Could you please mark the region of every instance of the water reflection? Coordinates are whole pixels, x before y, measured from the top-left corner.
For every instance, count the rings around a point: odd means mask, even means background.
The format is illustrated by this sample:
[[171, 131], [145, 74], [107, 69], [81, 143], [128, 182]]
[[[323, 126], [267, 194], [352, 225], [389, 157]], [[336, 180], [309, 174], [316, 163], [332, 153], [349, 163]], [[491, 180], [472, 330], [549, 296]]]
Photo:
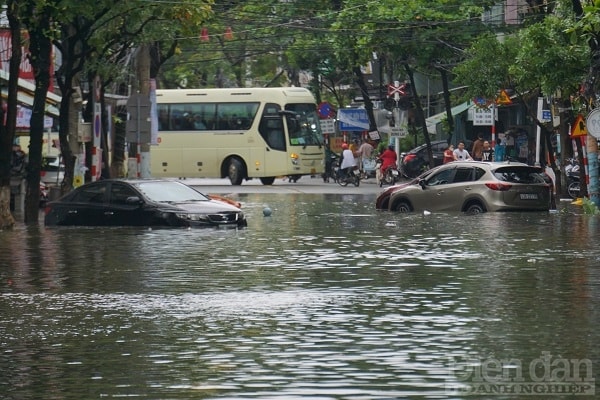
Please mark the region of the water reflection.
[[[248, 230], [187, 230], [18, 228], [15, 232], [0, 232], [0, 344], [0, 392], [7, 398], [50, 398], [71, 399], [130, 396], [156, 398], [254, 398], [385, 399], [417, 396], [428, 398], [461, 398], [461, 394], [448, 392], [448, 385], [460, 380], [452, 366], [453, 359], [517, 358], [526, 365], [546, 351], [571, 359], [591, 359], [596, 376], [600, 322], [597, 313], [600, 251], [590, 238], [598, 237], [598, 219], [567, 211], [555, 214], [488, 214], [467, 217], [461, 214], [404, 215], [374, 212], [370, 196], [240, 194], [249, 218]], [[264, 217], [261, 210], [267, 205], [274, 210], [271, 217]], [[494, 398], [519, 398], [513, 394]]]

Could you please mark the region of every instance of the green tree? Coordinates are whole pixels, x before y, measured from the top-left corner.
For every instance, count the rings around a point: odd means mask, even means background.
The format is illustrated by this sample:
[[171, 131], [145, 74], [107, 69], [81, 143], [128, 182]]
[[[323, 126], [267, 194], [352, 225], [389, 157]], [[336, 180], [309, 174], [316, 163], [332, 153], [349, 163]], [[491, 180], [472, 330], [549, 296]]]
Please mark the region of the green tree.
[[[586, 67], [589, 63], [589, 50], [582, 41], [574, 41], [567, 33], [574, 21], [574, 15], [570, 8], [554, 9], [555, 15], [548, 15], [540, 20], [536, 14], [535, 21], [512, 35], [501, 37], [491, 34], [483, 37], [465, 52], [465, 60], [454, 69], [457, 81], [467, 86], [465, 93], [468, 98], [482, 96], [495, 100], [499, 89], [514, 89], [521, 103], [526, 106], [529, 117], [540, 127], [546, 149], [551, 149], [552, 129], [537, 119], [537, 110], [529, 108], [530, 99], [540, 96], [553, 97], [558, 109], [567, 110], [571, 108], [570, 100], [573, 95], [577, 96], [579, 87], [585, 75]], [[561, 149], [568, 149], [568, 124], [564, 122], [561, 126]], [[561, 121], [572, 122], [572, 116], [562, 112]], [[550, 153], [551, 165], [559, 177], [560, 173]]]
[[[418, 72], [439, 74], [444, 83], [448, 125], [452, 126], [449, 77], [452, 67], [462, 57], [462, 51], [485, 29], [479, 21], [485, 6], [492, 3], [488, 1], [436, 1], [430, 2], [414, 1], [383, 1], [375, 3], [366, 3], [357, 0], [346, 2], [334, 27], [339, 33], [336, 44], [340, 57], [347, 59], [349, 64], [361, 65], [369, 61], [373, 50], [385, 60], [389, 80], [410, 81], [412, 93], [412, 102], [416, 112], [416, 125], [424, 137], [430, 151], [430, 139], [426, 125], [424, 109], [421, 102], [422, 95], [417, 92], [414, 75]], [[428, 158], [433, 162], [432, 154]]]

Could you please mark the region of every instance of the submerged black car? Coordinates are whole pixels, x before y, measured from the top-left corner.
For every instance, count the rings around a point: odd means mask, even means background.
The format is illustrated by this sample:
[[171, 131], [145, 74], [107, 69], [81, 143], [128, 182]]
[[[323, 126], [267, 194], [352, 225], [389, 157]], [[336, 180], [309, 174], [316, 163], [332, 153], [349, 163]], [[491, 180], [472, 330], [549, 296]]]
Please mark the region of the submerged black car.
[[212, 199], [192, 188], [177, 181], [155, 180], [115, 180], [109, 179], [86, 184], [76, 189], [59, 199], [48, 203], [45, 208], [45, 224], [49, 226], [58, 225], [93, 226], [157, 226], [183, 227], [222, 226], [243, 227], [248, 224], [241, 209], [225, 202]]
[[[429, 162], [429, 158], [426, 144], [422, 144], [406, 153], [400, 162], [400, 172], [407, 178], [414, 178], [420, 175], [425, 171], [430, 168]], [[439, 140], [437, 141], [432, 141], [431, 145], [434, 167], [443, 164], [444, 152], [447, 148], [448, 144], [446, 140]], [[465, 147], [470, 153], [472, 144], [472, 143], [469, 139], [465, 143]]]
[[[400, 163], [400, 170], [403, 175], [408, 178], [414, 178], [418, 176], [426, 170], [429, 169], [429, 159], [427, 149], [427, 145], [423, 144], [411, 150], [405, 154]], [[438, 166], [442, 164], [444, 151], [448, 146], [447, 140], [442, 140], [440, 141], [435, 141], [431, 142], [432, 153], [434, 160], [434, 166]]]

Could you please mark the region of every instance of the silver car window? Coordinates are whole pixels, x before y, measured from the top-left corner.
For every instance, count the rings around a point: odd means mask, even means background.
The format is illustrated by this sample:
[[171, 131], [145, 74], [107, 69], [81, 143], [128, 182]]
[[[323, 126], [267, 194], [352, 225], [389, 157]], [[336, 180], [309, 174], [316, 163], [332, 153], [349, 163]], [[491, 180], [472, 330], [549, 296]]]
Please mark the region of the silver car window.
[[453, 176], [456, 168], [448, 168], [440, 171], [431, 175], [427, 180], [427, 186], [434, 186], [446, 184], [453, 182]]
[[541, 183], [545, 183], [543, 178], [536, 168], [521, 166], [510, 166], [508, 167], [503, 167], [496, 169], [493, 173], [496, 178], [504, 182], [515, 183], [530, 184]]
[[473, 168], [460, 167], [456, 169], [456, 174], [455, 174], [453, 182], [455, 183], [464, 182], [468, 182], [473, 180]]

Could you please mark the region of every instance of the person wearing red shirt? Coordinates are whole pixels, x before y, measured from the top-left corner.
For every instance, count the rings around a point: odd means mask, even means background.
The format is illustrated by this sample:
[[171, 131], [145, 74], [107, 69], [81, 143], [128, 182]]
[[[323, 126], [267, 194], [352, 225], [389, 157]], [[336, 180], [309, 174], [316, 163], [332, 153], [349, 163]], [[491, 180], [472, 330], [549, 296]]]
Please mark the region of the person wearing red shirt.
[[384, 175], [386, 170], [391, 166], [397, 167], [397, 155], [394, 149], [394, 146], [390, 145], [379, 157], [382, 163], [380, 168], [382, 176]]
[[444, 152], [443, 162], [444, 164], [449, 162], [454, 161], [454, 154], [453, 156], [454, 147], [451, 143], [446, 150]]

